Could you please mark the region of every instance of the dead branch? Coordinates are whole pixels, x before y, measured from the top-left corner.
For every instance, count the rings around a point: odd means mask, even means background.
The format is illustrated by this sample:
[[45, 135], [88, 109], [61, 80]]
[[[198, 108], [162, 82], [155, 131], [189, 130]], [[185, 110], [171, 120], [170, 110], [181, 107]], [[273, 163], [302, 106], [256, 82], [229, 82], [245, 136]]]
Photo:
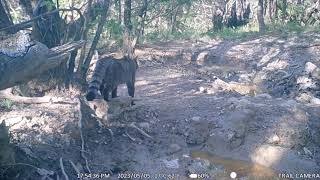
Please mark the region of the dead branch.
[[[77, 174], [80, 174], [80, 171], [77, 167], [73, 162], [74, 161], [69, 160], [69, 162], [72, 166], [74, 170], [75, 170]], [[79, 178], [82, 179], [82, 177]]]
[[56, 67], [66, 60], [70, 52], [78, 48], [85, 42], [81, 41], [70, 43], [50, 49], [49, 49], [43, 44], [35, 41], [35, 45], [31, 46], [27, 52], [24, 56], [12, 57], [0, 53], [0, 57], [1, 61], [0, 66], [0, 90], [8, 88], [16, 85], [22, 82], [26, 82], [34, 78], [50, 69]]
[[85, 152], [85, 143], [83, 135], [82, 126], [82, 117], [81, 104], [81, 100], [79, 96], [78, 101], [77, 109], [79, 114], [79, 118], [78, 125], [80, 133], [81, 143], [81, 151], [80, 149], [81, 156], [84, 160], [86, 165], [86, 168], [89, 173], [91, 173], [86, 155], [84, 154]]
[[22, 22], [18, 24], [16, 24], [0, 29], [0, 32], [5, 31], [12, 29], [14, 29], [14, 32], [16, 32], [22, 29], [28, 28], [31, 27], [33, 22], [38, 20], [45, 16], [48, 16], [56, 13], [60, 11], [64, 11], [62, 12], [69, 11], [76, 11], [80, 16], [81, 17], [83, 16], [80, 10], [80, 9], [73, 7], [69, 9], [59, 9], [46, 13], [43, 14], [35, 17], [27, 21]]
[[17, 96], [10, 94], [6, 94], [2, 93], [1, 95], [0, 93], [0, 99], [6, 99], [10, 100], [14, 102], [25, 104], [36, 104], [51, 103], [55, 103], [60, 104], [58, 103], [65, 104], [76, 104], [76, 103], [69, 99], [56, 97], [47, 96], [41, 97], [27, 97]]
[[85, 59], [83, 63], [82, 72], [82, 76], [84, 80], [86, 75], [86, 74], [90, 64], [91, 60], [93, 56], [94, 50], [95, 50], [97, 45], [100, 38], [100, 36], [103, 30], [103, 28], [107, 21], [108, 12], [110, 4], [109, 0], [104, 0], [103, 7], [102, 7], [104, 10], [101, 15], [96, 32], [90, 48], [86, 58]]
[[63, 163], [61, 156], [59, 162], [60, 164], [60, 166], [63, 176], [64, 174], [65, 180], [69, 180], [69, 178], [65, 171]]
[[136, 139], [134, 138], [130, 135], [129, 134], [126, 129], [125, 134], [128, 138], [134, 142], [136, 142]]

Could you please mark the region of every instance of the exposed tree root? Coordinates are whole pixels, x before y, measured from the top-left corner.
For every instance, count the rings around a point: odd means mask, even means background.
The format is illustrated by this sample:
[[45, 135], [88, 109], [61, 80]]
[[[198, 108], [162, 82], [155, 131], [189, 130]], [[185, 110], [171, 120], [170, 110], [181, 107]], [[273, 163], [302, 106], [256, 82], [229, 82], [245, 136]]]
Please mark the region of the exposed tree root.
[[64, 175], [65, 180], [69, 180], [69, 178], [65, 171], [63, 163], [62, 158], [60, 158], [59, 163], [60, 163], [60, 167], [63, 175]]
[[81, 104], [81, 100], [79, 96], [78, 100], [78, 104], [77, 108], [79, 115], [78, 127], [79, 127], [81, 142], [81, 148], [80, 153], [81, 151], [81, 157], [84, 159], [86, 168], [89, 173], [91, 173], [91, 170], [90, 170], [87, 158], [85, 154], [86, 150], [85, 152], [85, 143], [83, 135], [82, 126], [82, 117]]

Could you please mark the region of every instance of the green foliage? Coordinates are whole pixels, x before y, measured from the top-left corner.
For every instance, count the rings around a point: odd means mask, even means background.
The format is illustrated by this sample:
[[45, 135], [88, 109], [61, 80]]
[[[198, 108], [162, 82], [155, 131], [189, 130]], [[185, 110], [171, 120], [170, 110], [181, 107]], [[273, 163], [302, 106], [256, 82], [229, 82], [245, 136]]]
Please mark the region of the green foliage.
[[14, 105], [13, 101], [12, 101], [8, 99], [4, 99], [0, 101], [0, 107], [4, 108], [6, 110], [11, 110], [13, 105]]
[[48, 12], [49, 12], [55, 9], [56, 8], [54, 3], [50, 0], [46, 0], [42, 3], [44, 3], [44, 6], [46, 6], [48, 10]]
[[297, 33], [312, 32], [320, 32], [320, 28], [317, 26], [312, 26], [308, 25], [302, 26], [299, 22], [293, 21], [292, 22], [284, 23], [272, 23], [267, 25], [268, 32], [276, 32], [284, 34]]
[[187, 29], [183, 31], [180, 31], [170, 32], [170, 30], [163, 30], [153, 31], [149, 33], [146, 34], [144, 38], [145, 40], [150, 42], [161, 41], [175, 40], [190, 39], [196, 39], [201, 37], [202, 35], [202, 34], [193, 29]]
[[114, 19], [109, 19], [106, 25], [106, 29], [107, 28], [109, 35], [110, 33], [110, 37], [112, 37], [116, 39], [118, 39], [122, 37], [122, 30], [123, 30], [121, 25], [120, 22]]
[[300, 33], [302, 32], [304, 28], [297, 22], [295, 21], [291, 21], [293, 22], [289, 22], [285, 24], [286, 23], [272, 23], [267, 25], [267, 30], [270, 32], [275, 32], [286, 33], [295, 32]]
[[258, 25], [256, 24], [248, 24], [248, 25], [236, 28], [223, 28], [223, 30], [219, 32], [216, 32], [210, 31], [205, 34], [211, 37], [226, 39], [243, 39], [248, 37], [257, 35], [258, 33]]
[[292, 21], [300, 23], [303, 19], [303, 17], [305, 13], [305, 7], [302, 5], [296, 5], [290, 4], [289, 6], [288, 4], [287, 14], [289, 21], [291, 21], [292, 23]]
[[277, 1], [277, 6], [279, 10], [280, 16], [280, 17], [285, 18], [287, 15], [287, 9], [288, 3], [287, 5], [287, 0], [281, 0]]

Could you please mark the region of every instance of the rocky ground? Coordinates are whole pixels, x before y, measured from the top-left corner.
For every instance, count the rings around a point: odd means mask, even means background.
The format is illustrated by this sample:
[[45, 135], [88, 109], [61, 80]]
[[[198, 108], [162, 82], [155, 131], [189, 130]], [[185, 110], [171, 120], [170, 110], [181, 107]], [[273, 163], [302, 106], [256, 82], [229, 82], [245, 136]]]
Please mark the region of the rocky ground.
[[[2, 151], [11, 152], [15, 148], [16, 156], [15, 161], [8, 159], [2, 167], [0, 173], [12, 175], [22, 168], [29, 170], [14, 175], [16, 179], [61, 179], [67, 175], [70, 179], [77, 179], [90, 169], [92, 177], [98, 175], [103, 179], [107, 174], [111, 174], [110, 179], [124, 178], [141, 179], [155, 178], [162, 179], [188, 179], [189, 174], [196, 173], [204, 179], [230, 179], [230, 173], [235, 171], [240, 179], [276, 179], [280, 173], [290, 173], [294, 175], [319, 173], [320, 119], [320, 68], [319, 58], [320, 53], [319, 34], [309, 33], [297, 35], [269, 35], [245, 40], [227, 41], [218, 40], [202, 41], [185, 41], [161, 43], [143, 46], [138, 49], [140, 67], [137, 74], [135, 105], [131, 107], [128, 98], [115, 99], [107, 105], [102, 102], [102, 108], [88, 103], [69, 92], [57, 94], [68, 99], [67, 103], [58, 102], [35, 104], [21, 104], [2, 100], [0, 112], [0, 121], [6, 120], [14, 146]], [[119, 96], [124, 97], [128, 96], [125, 87], [121, 86]], [[108, 122], [103, 116], [103, 109], [109, 109]]]

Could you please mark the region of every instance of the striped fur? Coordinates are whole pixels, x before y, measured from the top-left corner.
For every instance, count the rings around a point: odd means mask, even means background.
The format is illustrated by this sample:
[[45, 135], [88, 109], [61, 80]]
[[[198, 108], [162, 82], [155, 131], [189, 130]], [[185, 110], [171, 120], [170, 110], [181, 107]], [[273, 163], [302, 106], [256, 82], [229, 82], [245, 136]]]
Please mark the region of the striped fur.
[[107, 102], [109, 99], [109, 93], [112, 92], [112, 98], [117, 97], [117, 86], [121, 84], [126, 84], [127, 86], [129, 96], [134, 97], [134, 93], [135, 89], [134, 85], [135, 83], [135, 74], [138, 67], [136, 60], [132, 60], [128, 58], [116, 59], [109, 57], [98, 60], [89, 85], [88, 91], [86, 95], [86, 100], [91, 101], [98, 98], [100, 90], [100, 93]]

